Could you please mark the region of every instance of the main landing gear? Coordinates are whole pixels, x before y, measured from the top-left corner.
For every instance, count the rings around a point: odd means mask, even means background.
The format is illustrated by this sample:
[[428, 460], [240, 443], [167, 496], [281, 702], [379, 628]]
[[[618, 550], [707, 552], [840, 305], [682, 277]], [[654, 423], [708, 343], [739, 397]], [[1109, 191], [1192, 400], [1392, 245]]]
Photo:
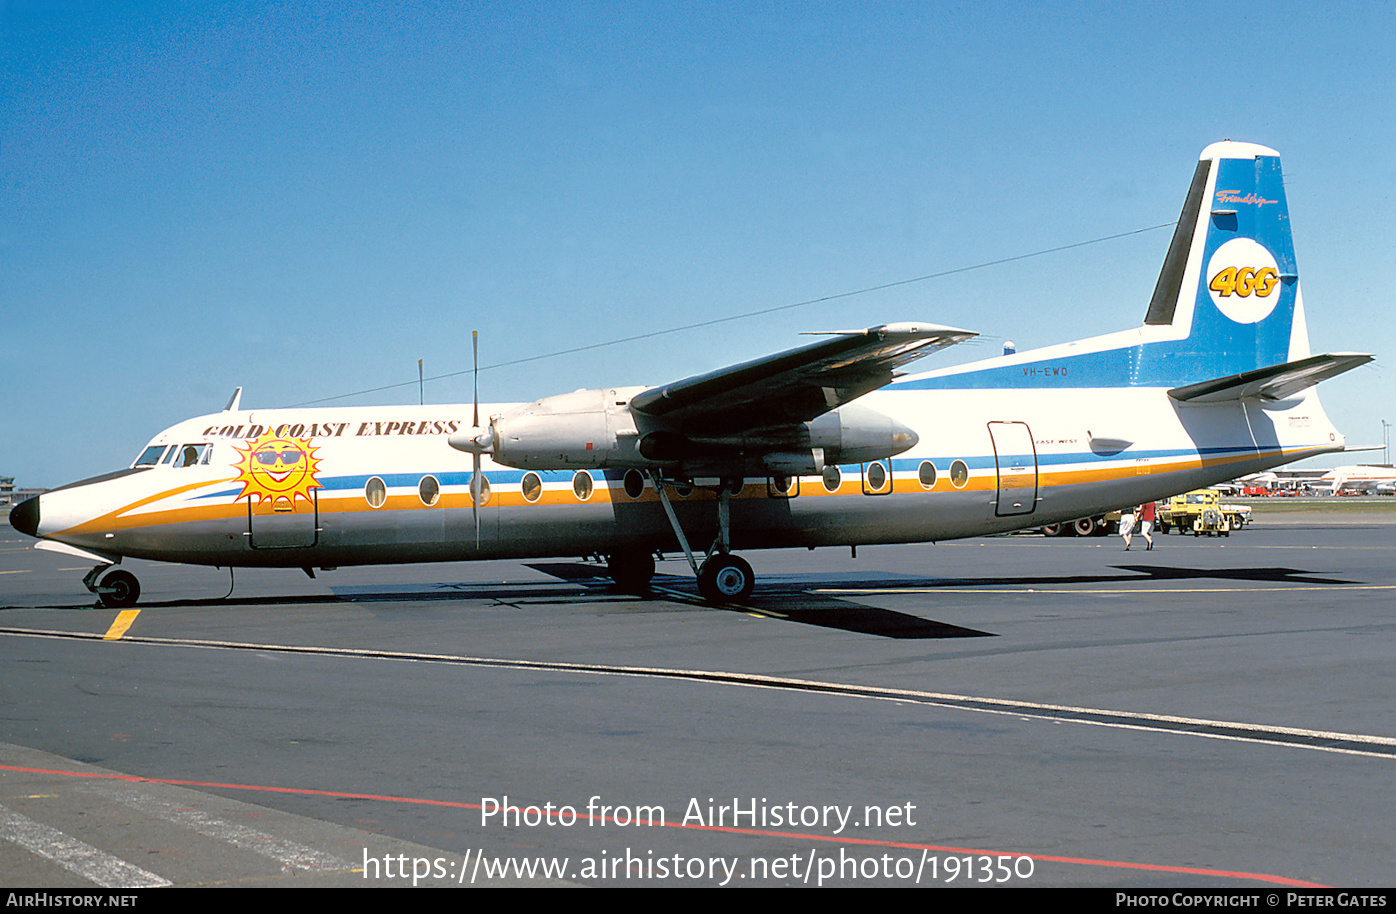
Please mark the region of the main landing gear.
[[137, 578], [129, 572], [119, 569], [113, 570], [100, 580], [100, 584], [97, 580], [110, 565], [103, 564], [95, 567], [85, 576], [83, 582], [89, 591], [97, 595], [102, 606], [110, 608], [126, 608], [136, 604], [140, 595], [140, 587]]
[[697, 570], [697, 577], [700, 593], [712, 603], [735, 603], [744, 601], [749, 598], [754, 588], [754, 573], [749, 563], [735, 555], [720, 553], [707, 558]]
[[[735, 486], [732, 481], [724, 480], [718, 490], [718, 535], [701, 565], [696, 559], [669, 500], [664, 480], [653, 470], [650, 475], [672, 528], [696, 577], [700, 593], [708, 601], [717, 604], [740, 603], [749, 598], [754, 589], [755, 575], [749, 563], [730, 553], [730, 497]], [[626, 590], [644, 590], [654, 574], [653, 555], [636, 552], [617, 552], [609, 557], [608, 570], [618, 586]]]
[[607, 568], [609, 574], [617, 586], [623, 591], [634, 593], [642, 593], [647, 590], [655, 571], [655, 559], [652, 553], [638, 551], [620, 551], [609, 555]]

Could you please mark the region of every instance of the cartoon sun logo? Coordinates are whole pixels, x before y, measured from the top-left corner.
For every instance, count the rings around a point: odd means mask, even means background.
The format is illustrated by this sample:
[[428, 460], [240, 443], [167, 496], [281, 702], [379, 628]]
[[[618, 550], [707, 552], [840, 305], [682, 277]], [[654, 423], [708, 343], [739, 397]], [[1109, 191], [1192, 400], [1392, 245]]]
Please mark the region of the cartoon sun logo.
[[271, 501], [278, 510], [290, 510], [298, 497], [312, 502], [311, 490], [321, 487], [316, 478], [320, 462], [309, 440], [281, 435], [269, 431], [247, 445], [247, 450], [238, 449], [242, 456], [234, 465], [239, 474], [237, 481], [245, 486], [237, 499], [245, 497]]

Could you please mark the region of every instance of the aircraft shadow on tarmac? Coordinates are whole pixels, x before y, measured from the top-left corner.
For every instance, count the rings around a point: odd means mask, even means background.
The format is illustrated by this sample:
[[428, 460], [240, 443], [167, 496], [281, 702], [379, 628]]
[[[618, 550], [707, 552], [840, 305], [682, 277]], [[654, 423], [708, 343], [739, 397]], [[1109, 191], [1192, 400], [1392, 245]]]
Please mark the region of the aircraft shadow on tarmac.
[[[1317, 577], [1299, 569], [1272, 567], [1210, 569], [1148, 565], [1112, 565], [1125, 574], [1106, 574], [964, 578], [925, 577], [896, 574], [856, 579], [845, 576], [829, 577], [817, 575], [763, 578], [745, 606], [731, 607], [737, 611], [756, 610], [764, 615], [805, 624], [892, 638], [915, 639], [938, 639], [962, 637], [993, 637], [993, 633], [943, 623], [902, 612], [855, 603], [826, 592], [812, 592], [812, 588], [832, 585], [842, 590], [876, 589], [882, 594], [968, 587], [1049, 587], [1061, 585], [1142, 584], [1196, 580], [1226, 580], [1239, 582], [1342, 585], [1356, 582]], [[595, 582], [595, 586], [610, 586], [603, 567], [580, 563], [537, 563], [528, 566], [568, 582]], [[676, 592], [699, 603], [695, 582], [688, 577], [656, 575], [652, 597]]]
[[[1282, 567], [1229, 568], [1202, 568], [1149, 565], [1115, 565], [1111, 567], [1130, 574], [1087, 574], [1032, 576], [1015, 575], [995, 577], [899, 579], [899, 586], [925, 588], [978, 586], [983, 587], [1008, 586], [1053, 586], [1075, 584], [1141, 584], [1208, 579], [1275, 583], [1353, 585], [1360, 582], [1313, 576], [1312, 572]], [[879, 582], [876, 586], [887, 587], [887, 582]]]
[[[874, 590], [883, 595], [976, 587], [991, 588], [1150, 584], [1211, 580], [1261, 583], [1349, 585], [1361, 582], [1319, 577], [1303, 570], [1281, 567], [1225, 568], [1196, 568], [1150, 565], [1115, 565], [1116, 573], [981, 577], [932, 577], [887, 573], [869, 576], [809, 574], [765, 577], [745, 604], [719, 608], [808, 625], [895, 639], [939, 639], [969, 637], [995, 637], [994, 633], [976, 630], [841, 598], [828, 590], [840, 590], [853, 597], [861, 590]], [[603, 566], [585, 563], [531, 563], [527, 566], [555, 579], [550, 582], [486, 583], [428, 583], [334, 587], [332, 595], [256, 596], [145, 602], [144, 607], [310, 604], [344, 602], [401, 602], [491, 600], [515, 606], [589, 602], [631, 603], [637, 600], [708, 606], [698, 594], [695, 580], [688, 576], [657, 574], [649, 593], [637, 595], [620, 591], [612, 584]], [[91, 609], [89, 604], [51, 608]]]
[[1159, 566], [1120, 565], [1114, 567], [1144, 575], [1144, 579], [1130, 577], [1130, 581], [1169, 581], [1211, 579], [1277, 583], [1351, 585], [1361, 582], [1315, 577], [1311, 573], [1295, 569], [1276, 567], [1205, 569]]
[[[897, 639], [937, 639], [967, 637], [992, 637], [990, 633], [926, 619], [914, 615], [852, 602], [828, 594], [811, 592], [809, 587], [828, 582], [824, 577], [802, 577], [787, 583], [778, 578], [763, 579], [746, 603], [724, 608], [739, 612], [754, 612], [765, 617], [808, 625]], [[563, 580], [610, 588], [610, 580], [604, 567], [580, 563], [537, 563], [527, 566]], [[695, 580], [687, 576], [657, 574], [652, 582], [649, 599], [702, 603]], [[878, 581], [876, 586], [885, 586], [886, 581]]]
[[[914, 615], [852, 602], [814, 588], [836, 587], [841, 590], [877, 589], [881, 594], [970, 587], [1050, 587], [1070, 585], [1111, 585], [1216, 580], [1262, 583], [1344, 585], [1358, 582], [1317, 577], [1303, 570], [1280, 567], [1228, 568], [1195, 568], [1149, 565], [1112, 565], [1122, 573], [956, 578], [887, 574], [871, 577], [804, 575], [786, 577], [764, 576], [746, 605], [732, 608], [737, 611], [757, 610], [761, 614], [794, 622], [891, 638], [930, 639], [995, 636], [991, 633], [939, 622]], [[568, 582], [594, 582], [594, 587], [610, 586], [604, 567], [582, 563], [536, 563], [528, 566]], [[675, 592], [700, 603], [694, 580], [685, 576], [655, 575], [652, 598]]]

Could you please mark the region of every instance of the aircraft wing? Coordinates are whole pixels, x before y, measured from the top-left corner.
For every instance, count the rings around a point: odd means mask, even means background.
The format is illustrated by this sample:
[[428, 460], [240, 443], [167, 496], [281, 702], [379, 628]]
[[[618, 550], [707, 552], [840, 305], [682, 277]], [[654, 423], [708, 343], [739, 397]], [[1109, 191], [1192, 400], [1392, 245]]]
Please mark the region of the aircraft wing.
[[633, 412], [703, 431], [766, 427], [808, 421], [893, 381], [898, 367], [925, 355], [976, 336], [973, 332], [930, 324], [902, 323], [831, 335], [830, 339], [641, 392], [629, 402]]
[[1170, 397], [1183, 402], [1210, 403], [1237, 400], [1247, 397], [1259, 397], [1271, 400], [1282, 400], [1320, 382], [1372, 361], [1372, 355], [1355, 353], [1335, 353], [1315, 356], [1168, 390]]

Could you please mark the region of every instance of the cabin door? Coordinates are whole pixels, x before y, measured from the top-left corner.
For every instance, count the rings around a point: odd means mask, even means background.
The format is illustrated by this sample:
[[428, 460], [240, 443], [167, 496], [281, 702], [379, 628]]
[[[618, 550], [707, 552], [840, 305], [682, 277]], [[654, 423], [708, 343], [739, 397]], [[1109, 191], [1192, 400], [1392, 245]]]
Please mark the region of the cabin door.
[[255, 549], [308, 547], [316, 545], [318, 522], [318, 489], [311, 489], [310, 500], [296, 498], [290, 502], [284, 499], [274, 500], [262, 497], [255, 505], [248, 499], [250, 546]]
[[1003, 516], [1031, 514], [1035, 509], [1038, 484], [1038, 468], [1034, 443], [1029, 427], [1023, 422], [989, 422], [988, 427], [994, 447], [997, 473], [997, 496], [996, 515]]

